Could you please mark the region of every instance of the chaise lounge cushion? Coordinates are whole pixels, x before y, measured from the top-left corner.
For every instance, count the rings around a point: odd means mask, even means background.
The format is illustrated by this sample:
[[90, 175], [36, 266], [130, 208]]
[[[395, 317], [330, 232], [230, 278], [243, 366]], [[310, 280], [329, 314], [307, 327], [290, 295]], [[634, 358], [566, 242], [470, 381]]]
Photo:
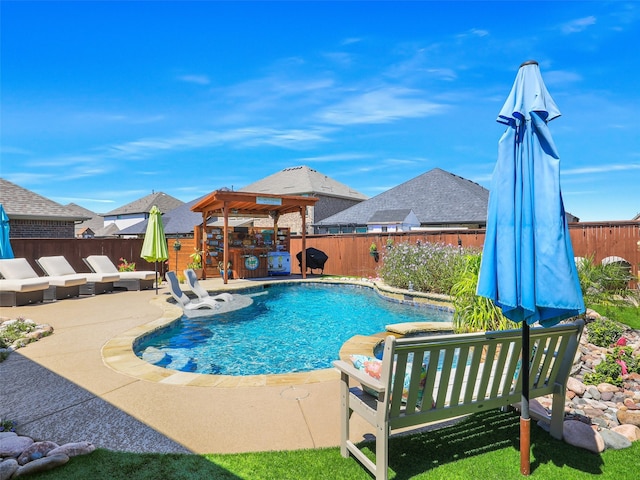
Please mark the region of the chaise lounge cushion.
[[142, 280], [155, 280], [157, 274], [153, 271], [143, 271], [123, 272], [119, 272], [117, 268], [109, 258], [105, 255], [90, 255], [85, 260], [92, 270], [97, 273], [107, 273], [118, 274], [121, 280], [135, 279]]
[[29, 278], [27, 279], [0, 279], [0, 291], [24, 293], [48, 289], [49, 283], [46, 278]]
[[78, 274], [69, 263], [64, 256], [51, 256], [47, 257], [42, 257], [37, 260], [38, 263], [48, 276], [59, 276], [80, 275], [86, 278], [87, 282], [96, 283], [107, 283], [116, 281], [120, 279], [120, 275], [116, 273], [82, 273]]
[[16, 280], [37, 279], [44, 280], [49, 286], [62, 287], [67, 287], [78, 286], [86, 283], [86, 277], [76, 274], [72, 275], [50, 276], [43, 278], [38, 275], [25, 258], [16, 258], [14, 259], [6, 259], [0, 260], [0, 273], [6, 280]]

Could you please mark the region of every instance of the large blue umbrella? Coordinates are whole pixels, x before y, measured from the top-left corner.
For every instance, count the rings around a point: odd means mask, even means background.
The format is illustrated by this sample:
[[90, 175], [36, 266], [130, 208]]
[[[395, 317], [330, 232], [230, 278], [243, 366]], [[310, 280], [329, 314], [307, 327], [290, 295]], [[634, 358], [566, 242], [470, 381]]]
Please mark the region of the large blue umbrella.
[[[499, 115], [497, 121], [508, 126], [499, 142], [498, 157], [491, 184], [485, 241], [477, 290], [478, 295], [490, 298], [510, 320], [523, 323], [523, 359], [530, 355], [529, 340], [529, 325], [538, 322], [544, 326], [551, 326], [566, 318], [581, 314], [585, 310], [560, 189], [560, 174], [559, 157], [547, 124], [561, 114], [545, 86], [537, 62], [529, 61], [521, 65], [510, 94]], [[529, 475], [529, 375], [528, 362], [523, 360], [521, 373], [523, 385], [521, 412], [521, 472]]]
[[14, 258], [14, 254], [10, 242], [10, 231], [9, 218], [6, 213], [1, 203], [0, 206], [0, 250], [0, 259], [9, 259]]

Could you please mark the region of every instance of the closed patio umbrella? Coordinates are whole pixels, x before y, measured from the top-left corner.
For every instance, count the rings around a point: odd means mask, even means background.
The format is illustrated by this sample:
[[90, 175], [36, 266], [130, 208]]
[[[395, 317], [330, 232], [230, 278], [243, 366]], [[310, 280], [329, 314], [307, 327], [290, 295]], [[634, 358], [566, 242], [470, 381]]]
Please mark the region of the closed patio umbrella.
[[508, 126], [499, 142], [498, 157], [491, 184], [485, 241], [477, 290], [478, 295], [489, 298], [499, 307], [507, 318], [522, 323], [522, 376], [523, 388], [520, 427], [521, 473], [528, 476], [530, 467], [529, 364], [524, 358], [530, 358], [529, 325], [539, 322], [543, 326], [551, 326], [566, 318], [581, 314], [585, 310], [560, 189], [560, 172], [559, 157], [547, 124], [561, 114], [543, 82], [537, 61], [527, 61], [520, 66], [510, 94], [499, 115], [497, 121]]
[[0, 259], [9, 259], [14, 258], [14, 254], [10, 242], [10, 231], [9, 218], [6, 213], [1, 203], [0, 206], [0, 229]]
[[156, 295], [158, 292], [158, 279], [157, 262], [167, 260], [168, 258], [167, 244], [165, 236], [161, 213], [159, 209], [154, 205], [151, 209], [141, 253], [142, 258], [149, 262], [154, 262], [154, 268], [156, 276]]

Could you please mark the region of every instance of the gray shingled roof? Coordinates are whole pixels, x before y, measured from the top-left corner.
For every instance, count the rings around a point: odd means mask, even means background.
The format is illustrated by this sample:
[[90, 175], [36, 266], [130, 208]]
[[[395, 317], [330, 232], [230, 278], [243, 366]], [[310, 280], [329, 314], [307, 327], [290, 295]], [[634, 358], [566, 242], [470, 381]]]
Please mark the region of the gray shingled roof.
[[373, 214], [367, 221], [367, 223], [390, 223], [401, 222], [405, 220], [412, 210], [410, 209], [390, 209], [388, 210], [379, 210], [373, 213]]
[[162, 212], [168, 212], [184, 204], [184, 202], [163, 192], [155, 192], [151, 194], [106, 213], [100, 215], [104, 216], [108, 216], [123, 215], [139, 213], [149, 213], [151, 209], [155, 204]]
[[367, 196], [307, 166], [298, 166], [296, 167], [289, 167], [282, 170], [240, 189], [240, 191], [249, 192], [294, 195], [312, 194], [349, 199], [363, 200], [367, 199]]
[[463, 224], [486, 224], [489, 191], [478, 184], [438, 168], [435, 168], [400, 185], [323, 220], [315, 225], [366, 225], [376, 212], [412, 209], [422, 225]]
[[[161, 208], [164, 230], [166, 235], [171, 235], [193, 233], [194, 226], [202, 224], [202, 214], [198, 212], [192, 212], [190, 207], [207, 196], [205, 195], [183, 204], [165, 213]], [[148, 221], [147, 219], [136, 224], [121, 230], [119, 233], [123, 235], [136, 235], [145, 234]]]
[[69, 221], [78, 221], [90, 218], [73, 210], [4, 179], [0, 178], [0, 201], [10, 219], [35, 219]]

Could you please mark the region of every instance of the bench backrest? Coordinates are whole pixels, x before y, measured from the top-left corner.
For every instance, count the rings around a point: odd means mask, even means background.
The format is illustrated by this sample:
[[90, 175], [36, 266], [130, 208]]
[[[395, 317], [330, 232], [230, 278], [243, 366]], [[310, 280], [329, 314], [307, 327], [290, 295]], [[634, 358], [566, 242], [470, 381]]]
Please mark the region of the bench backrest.
[[[521, 398], [522, 388], [521, 374], [522, 330], [517, 330], [442, 336], [396, 338], [392, 336], [386, 338], [384, 347], [381, 382], [387, 385], [390, 395], [380, 395], [378, 411], [388, 415], [391, 428], [397, 428], [444, 419], [519, 402]], [[584, 322], [580, 320], [574, 323], [564, 324], [548, 328], [530, 328], [530, 384], [529, 399], [552, 393], [558, 388], [564, 388], [576, 353]]]

